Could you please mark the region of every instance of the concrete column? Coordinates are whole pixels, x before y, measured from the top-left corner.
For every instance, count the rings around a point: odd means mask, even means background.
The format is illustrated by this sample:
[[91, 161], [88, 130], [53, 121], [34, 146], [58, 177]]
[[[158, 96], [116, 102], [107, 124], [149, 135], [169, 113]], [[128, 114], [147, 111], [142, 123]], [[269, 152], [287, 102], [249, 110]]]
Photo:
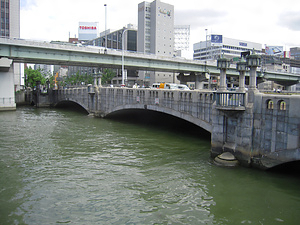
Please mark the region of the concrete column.
[[245, 90], [245, 71], [240, 71], [239, 82], [239, 91], [244, 92]]
[[258, 67], [254, 66], [251, 66], [250, 69], [250, 76], [249, 85], [249, 89], [254, 90], [258, 89], [256, 87], [256, 82], [257, 84], [256, 79], [256, 68]]
[[196, 77], [195, 75], [195, 89], [202, 89], [201, 80], [200, 82], [201, 76], [197, 75]]
[[16, 110], [15, 96], [14, 85], [14, 67], [12, 61], [12, 60], [2, 57], [0, 60], [0, 107], [0, 111], [12, 110]]
[[225, 91], [227, 90], [226, 79], [226, 69], [220, 69], [220, 84], [219, 91]]

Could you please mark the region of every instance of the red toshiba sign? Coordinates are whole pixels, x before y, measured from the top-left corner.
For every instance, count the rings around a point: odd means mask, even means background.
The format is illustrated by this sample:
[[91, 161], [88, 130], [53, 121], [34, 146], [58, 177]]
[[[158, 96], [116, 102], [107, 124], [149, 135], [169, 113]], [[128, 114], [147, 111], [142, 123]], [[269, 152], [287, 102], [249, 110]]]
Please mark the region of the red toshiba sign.
[[95, 30], [98, 28], [95, 26], [79, 26], [79, 29], [84, 30]]

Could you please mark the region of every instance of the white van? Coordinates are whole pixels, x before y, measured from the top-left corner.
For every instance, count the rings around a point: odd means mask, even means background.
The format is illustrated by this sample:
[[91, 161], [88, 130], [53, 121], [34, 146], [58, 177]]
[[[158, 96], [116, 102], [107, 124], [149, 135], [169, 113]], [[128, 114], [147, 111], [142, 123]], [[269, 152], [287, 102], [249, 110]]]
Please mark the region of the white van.
[[153, 83], [151, 87], [151, 88], [156, 89], [163, 89], [178, 90], [190, 90], [188, 86], [183, 84], [167, 83]]

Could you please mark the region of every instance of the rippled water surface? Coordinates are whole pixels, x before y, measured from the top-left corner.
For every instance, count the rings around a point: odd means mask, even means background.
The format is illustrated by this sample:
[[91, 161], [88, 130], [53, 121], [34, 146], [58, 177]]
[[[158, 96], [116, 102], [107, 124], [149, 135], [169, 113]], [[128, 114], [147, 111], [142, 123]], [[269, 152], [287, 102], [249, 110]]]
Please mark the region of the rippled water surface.
[[52, 109], [37, 109], [24, 107], [14, 112], [0, 112], [0, 224], [147, 224], [299, 224], [300, 214], [300, 178], [239, 167], [232, 169], [214, 166], [209, 156], [210, 141], [170, 130], [111, 120], [95, 118], [75, 112]]

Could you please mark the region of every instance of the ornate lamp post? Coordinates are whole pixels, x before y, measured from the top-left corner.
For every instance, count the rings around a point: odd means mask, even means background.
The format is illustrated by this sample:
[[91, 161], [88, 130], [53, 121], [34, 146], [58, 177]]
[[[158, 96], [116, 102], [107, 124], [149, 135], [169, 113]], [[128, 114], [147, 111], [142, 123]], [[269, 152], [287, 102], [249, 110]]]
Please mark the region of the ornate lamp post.
[[247, 66], [250, 67], [250, 74], [249, 89], [255, 91], [253, 90], [257, 90], [256, 87], [256, 70], [261, 64], [261, 56], [256, 54], [255, 53], [255, 52], [253, 48], [252, 54], [247, 56], [246, 60], [247, 62]]
[[101, 84], [102, 72], [101, 74], [100, 70], [98, 74], [95, 70], [94, 77], [94, 87], [101, 87], [102, 86]]
[[247, 63], [244, 58], [243, 56], [240, 61], [236, 64], [236, 68], [238, 72], [239, 71], [240, 74], [239, 79], [239, 90], [240, 92], [244, 92], [245, 90], [245, 72], [246, 72], [248, 68], [247, 67]]
[[229, 59], [227, 59], [222, 56], [222, 57], [217, 60], [217, 68], [220, 69], [220, 84], [219, 91], [225, 91], [227, 90], [226, 77], [226, 69], [228, 69], [230, 65], [230, 63]]
[[98, 75], [95, 71], [94, 76], [94, 87], [97, 87]]
[[100, 71], [99, 73], [98, 80], [98, 86], [101, 87], [102, 87], [102, 80], [101, 82], [102, 76], [103, 75]]

